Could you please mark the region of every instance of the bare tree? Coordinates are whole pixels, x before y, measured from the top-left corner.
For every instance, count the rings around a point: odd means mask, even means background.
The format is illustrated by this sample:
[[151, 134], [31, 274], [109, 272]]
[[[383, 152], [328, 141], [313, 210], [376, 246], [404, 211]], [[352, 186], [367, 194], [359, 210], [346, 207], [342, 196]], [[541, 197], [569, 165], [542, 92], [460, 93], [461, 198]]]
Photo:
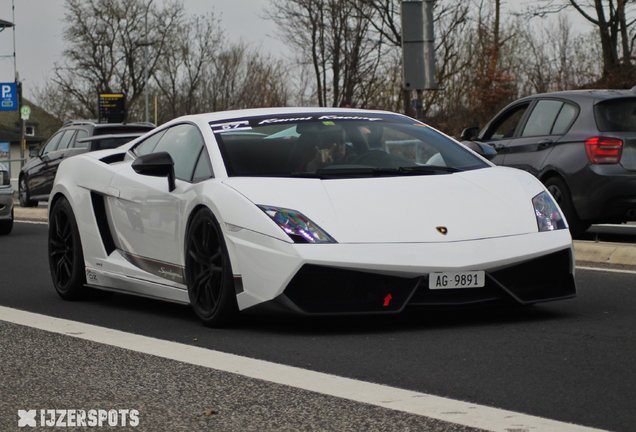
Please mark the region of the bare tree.
[[144, 58], [142, 42], [151, 41], [148, 66], [149, 74], [153, 75], [164, 52], [170, 47], [174, 33], [183, 19], [182, 4], [176, 0], [164, 3], [160, 6], [152, 1], [136, 0], [65, 0], [67, 26], [64, 31], [64, 37], [69, 47], [63, 52], [64, 62], [56, 67], [53, 81], [59, 85], [61, 90], [73, 96], [82, 107], [85, 115], [97, 117], [97, 93], [108, 93], [123, 92], [127, 97], [127, 106], [132, 105], [143, 93], [145, 84], [144, 77]]
[[543, 17], [569, 9], [573, 9], [596, 28], [602, 54], [603, 70], [601, 78], [594, 82], [587, 83], [587, 87], [631, 88], [634, 82], [635, 70], [631, 62], [631, 58], [636, 38], [634, 27], [636, 11], [636, 3], [629, 0], [538, 0], [536, 5], [530, 6], [525, 12], [525, 16], [536, 16]]
[[311, 65], [313, 69], [318, 102], [320, 106], [337, 106], [344, 101], [355, 104], [360, 98], [360, 86], [378, 71], [381, 44], [376, 38], [372, 38], [370, 33], [371, 23], [346, 0], [275, 0], [267, 16], [277, 24], [281, 38], [289, 45], [298, 49], [301, 54], [302, 61]]
[[197, 113], [202, 111], [204, 104], [201, 94], [202, 87], [208, 85], [209, 78], [208, 73], [210, 65], [221, 48], [223, 36], [217, 21], [213, 15], [193, 17], [185, 21], [174, 35], [171, 49], [166, 51], [159, 59], [158, 67], [154, 75], [154, 80], [159, 90], [169, 117], [174, 118], [181, 115]]

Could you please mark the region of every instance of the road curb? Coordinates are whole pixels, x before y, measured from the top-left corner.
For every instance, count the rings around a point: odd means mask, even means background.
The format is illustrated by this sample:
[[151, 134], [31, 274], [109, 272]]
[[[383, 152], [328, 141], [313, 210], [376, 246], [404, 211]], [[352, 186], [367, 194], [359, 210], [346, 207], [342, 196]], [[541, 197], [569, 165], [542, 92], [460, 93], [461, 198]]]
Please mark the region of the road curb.
[[574, 243], [576, 261], [611, 265], [618, 266], [636, 266], [636, 245], [631, 245], [615, 243], [608, 243], [589, 241], [576, 240]]
[[14, 205], [14, 219], [17, 221], [42, 222], [47, 222], [47, 208], [35, 207], [37, 208], [24, 208], [18, 205]]

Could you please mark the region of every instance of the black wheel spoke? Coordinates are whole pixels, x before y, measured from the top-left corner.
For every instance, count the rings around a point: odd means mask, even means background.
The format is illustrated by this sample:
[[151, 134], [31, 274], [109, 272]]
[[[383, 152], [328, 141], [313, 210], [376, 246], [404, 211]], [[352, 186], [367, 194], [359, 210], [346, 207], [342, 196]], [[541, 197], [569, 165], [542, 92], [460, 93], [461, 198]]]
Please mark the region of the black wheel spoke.
[[55, 287], [59, 295], [66, 299], [77, 299], [83, 295], [86, 281], [84, 272], [83, 255], [77, 225], [69, 202], [64, 198], [52, 205], [50, 221], [48, 243], [49, 262], [51, 274]]
[[186, 255], [186, 279], [188, 286], [190, 301], [197, 315], [208, 325], [220, 319], [219, 312], [222, 316], [227, 314], [228, 295], [225, 291], [228, 283], [226, 273], [226, 253], [224, 249], [221, 234], [214, 219], [209, 212], [205, 211], [194, 217], [187, 240]]

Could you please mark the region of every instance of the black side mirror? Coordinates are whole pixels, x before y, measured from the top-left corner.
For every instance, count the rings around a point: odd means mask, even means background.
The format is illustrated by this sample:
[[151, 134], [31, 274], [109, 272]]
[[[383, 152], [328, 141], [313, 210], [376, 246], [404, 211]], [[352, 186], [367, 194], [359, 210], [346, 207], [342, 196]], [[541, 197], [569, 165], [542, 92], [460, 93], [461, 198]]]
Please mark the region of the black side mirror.
[[173, 160], [168, 152], [158, 152], [140, 156], [131, 164], [133, 169], [137, 174], [158, 177], [168, 177], [169, 191], [171, 192], [176, 188], [175, 181], [174, 161]]
[[465, 141], [461, 143], [481, 156], [488, 160], [492, 160], [497, 155], [497, 151], [490, 146], [489, 145], [473, 141]]
[[471, 141], [477, 138], [479, 134], [480, 130], [478, 126], [472, 126], [474, 127], [465, 128], [462, 132], [460, 138], [462, 140], [467, 141]]

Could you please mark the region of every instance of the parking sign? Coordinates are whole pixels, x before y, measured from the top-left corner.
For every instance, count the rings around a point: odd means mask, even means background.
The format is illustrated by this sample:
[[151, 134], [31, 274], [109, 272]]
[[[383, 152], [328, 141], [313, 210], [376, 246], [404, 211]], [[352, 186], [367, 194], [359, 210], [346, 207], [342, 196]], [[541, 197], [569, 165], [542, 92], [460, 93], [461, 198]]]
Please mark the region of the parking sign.
[[0, 83], [0, 111], [5, 110], [18, 110], [17, 95], [17, 88], [16, 83]]

